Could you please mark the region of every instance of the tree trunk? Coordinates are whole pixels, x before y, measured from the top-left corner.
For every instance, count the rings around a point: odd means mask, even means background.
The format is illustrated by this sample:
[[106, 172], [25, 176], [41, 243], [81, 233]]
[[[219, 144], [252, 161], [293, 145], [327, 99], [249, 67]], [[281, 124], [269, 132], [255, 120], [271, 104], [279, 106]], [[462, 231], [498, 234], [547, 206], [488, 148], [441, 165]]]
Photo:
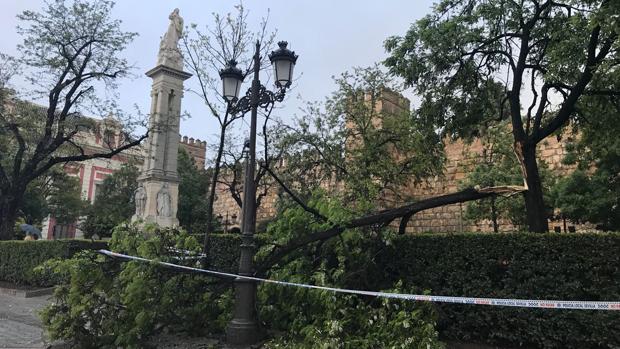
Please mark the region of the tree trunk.
[[0, 200], [0, 240], [10, 240], [13, 238], [14, 230], [14, 226], [17, 219], [17, 214], [20, 201], [21, 197], [17, 195], [10, 193], [2, 193], [2, 196]]
[[491, 216], [494, 232], [494, 233], [498, 233], [499, 231], [498, 221], [496, 203], [496, 199], [495, 197], [491, 197]]
[[526, 182], [528, 190], [524, 193], [526, 212], [526, 222], [530, 232], [544, 233], [549, 231], [546, 208], [543, 197], [542, 184], [537, 164], [536, 155], [536, 144], [529, 144], [523, 147], [523, 162]]
[[224, 125], [222, 127], [220, 135], [220, 140], [213, 173], [211, 180], [210, 186], [209, 197], [207, 203], [207, 213], [206, 229], [204, 239], [204, 245], [203, 247], [206, 254], [207, 252], [208, 237], [213, 231], [213, 208], [216, 194], [215, 192], [220, 170], [221, 160], [223, 154], [225, 139], [225, 134], [226, 130]]

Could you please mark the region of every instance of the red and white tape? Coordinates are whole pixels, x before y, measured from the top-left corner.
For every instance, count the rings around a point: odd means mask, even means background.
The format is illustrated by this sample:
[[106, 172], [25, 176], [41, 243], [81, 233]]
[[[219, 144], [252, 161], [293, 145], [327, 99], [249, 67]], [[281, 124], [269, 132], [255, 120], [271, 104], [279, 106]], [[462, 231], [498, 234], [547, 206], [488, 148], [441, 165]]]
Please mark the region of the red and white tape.
[[118, 253], [106, 250], [99, 250], [100, 253], [108, 256], [133, 260], [157, 263], [164, 266], [225, 277], [236, 278], [280, 285], [289, 286], [351, 294], [397, 299], [446, 303], [499, 306], [531, 308], [558, 309], [597, 310], [607, 310], [616, 311], [620, 310], [620, 302], [614, 301], [573, 301], [551, 300], [504, 299], [488, 298], [457, 297], [392, 293], [338, 288], [337, 288], [273, 280], [203, 269], [147, 259]]

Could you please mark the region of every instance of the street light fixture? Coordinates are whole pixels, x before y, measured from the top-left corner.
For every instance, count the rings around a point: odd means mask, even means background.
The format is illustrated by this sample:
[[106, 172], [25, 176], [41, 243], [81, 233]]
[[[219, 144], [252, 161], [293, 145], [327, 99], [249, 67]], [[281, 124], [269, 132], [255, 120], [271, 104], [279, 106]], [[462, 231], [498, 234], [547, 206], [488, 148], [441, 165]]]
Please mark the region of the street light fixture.
[[[223, 88], [222, 94], [228, 103], [228, 112], [232, 115], [251, 111], [250, 130], [250, 137], [244, 146], [249, 149], [244, 182], [244, 196], [242, 208], [241, 239], [239, 270], [239, 275], [246, 276], [253, 276], [254, 272], [253, 261], [255, 248], [253, 235], [256, 229], [256, 185], [255, 181], [257, 113], [259, 107], [267, 109], [277, 102], [281, 102], [284, 98], [286, 90], [291, 85], [294, 66], [298, 57], [295, 53], [287, 49], [287, 42], [282, 41], [278, 43], [279, 48], [268, 56], [275, 70], [275, 81], [278, 91], [274, 92], [267, 90], [265, 86], [261, 85], [259, 78], [260, 66], [260, 42], [257, 40], [253, 61], [253, 75], [252, 86], [243, 97], [239, 98], [239, 90], [244, 78], [242, 72], [237, 68], [234, 60], [229, 61], [227, 67], [220, 72]], [[233, 317], [226, 330], [227, 343], [237, 345], [247, 345], [256, 343], [261, 339], [255, 306], [256, 300], [256, 282], [244, 279], [238, 278], [235, 281], [235, 309]]]
[[222, 80], [223, 86], [223, 96], [229, 103], [237, 100], [242, 82], [243, 82], [243, 74], [241, 70], [236, 67], [237, 63], [234, 59], [228, 62], [228, 66], [220, 72], [220, 76]]
[[287, 49], [287, 41], [282, 41], [278, 43], [279, 49], [273, 52], [268, 56], [274, 68], [276, 86], [282, 88], [286, 88], [290, 87], [292, 80], [294, 67], [298, 57], [295, 53]]

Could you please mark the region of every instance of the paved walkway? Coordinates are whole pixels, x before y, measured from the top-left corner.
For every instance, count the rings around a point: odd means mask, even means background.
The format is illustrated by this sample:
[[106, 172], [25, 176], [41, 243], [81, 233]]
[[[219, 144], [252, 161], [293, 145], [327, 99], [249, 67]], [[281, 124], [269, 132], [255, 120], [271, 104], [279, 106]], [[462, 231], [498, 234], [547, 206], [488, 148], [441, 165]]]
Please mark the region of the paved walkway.
[[48, 303], [51, 296], [47, 296], [27, 298], [0, 294], [0, 348], [27, 348], [38, 349], [47, 347], [44, 341], [42, 325], [38, 317], [37, 312]]

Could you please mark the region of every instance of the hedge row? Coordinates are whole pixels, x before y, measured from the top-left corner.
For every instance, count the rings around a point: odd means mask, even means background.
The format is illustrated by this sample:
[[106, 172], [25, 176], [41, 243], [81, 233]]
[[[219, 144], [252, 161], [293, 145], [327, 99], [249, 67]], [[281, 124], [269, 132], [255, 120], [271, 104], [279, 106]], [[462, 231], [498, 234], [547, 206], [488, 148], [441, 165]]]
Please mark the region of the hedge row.
[[[384, 269], [386, 283], [403, 280], [406, 285], [430, 290], [435, 295], [526, 299], [616, 301], [620, 300], [620, 234], [614, 233], [602, 234], [593, 233], [569, 235], [547, 234], [514, 234], [500, 235], [478, 234], [452, 235], [419, 235], [399, 237], [378, 255], [377, 263]], [[620, 348], [620, 311], [598, 311], [535, 309], [448, 304], [439, 304], [439, 331], [447, 339], [487, 343], [513, 347], [538, 348]]]
[[[367, 270], [369, 277], [377, 277], [376, 289], [389, 289], [397, 280], [402, 280], [405, 289], [430, 290], [433, 295], [502, 298], [567, 300], [616, 301], [620, 300], [620, 233], [594, 233], [570, 235], [521, 233], [497, 235], [474, 233], [457, 235], [433, 234], [399, 236], [388, 245], [381, 243], [368, 247], [376, 249], [375, 267]], [[436, 304], [440, 316], [438, 328], [444, 340], [485, 343], [514, 348], [620, 348], [620, 311], [601, 311], [534, 309], [451, 304]], [[210, 264], [213, 269], [235, 272], [238, 264], [240, 237], [236, 235], [214, 235], [210, 239]], [[258, 246], [265, 237], [259, 236]]]
[[[369, 247], [376, 249], [375, 269], [380, 271], [376, 281], [377, 289], [388, 288], [400, 279], [404, 287], [428, 290], [435, 295], [502, 298], [617, 301], [620, 297], [620, 233], [566, 235], [518, 233], [497, 235], [485, 234], [464, 234], [454, 235], [438, 234], [399, 236], [388, 245], [382, 243]], [[445, 339], [469, 342], [479, 342], [510, 347], [541, 348], [620, 348], [620, 311], [601, 311], [530, 309], [450, 304], [437, 304], [439, 315], [439, 331]], [[75, 240], [55, 241], [12, 241], [0, 242], [0, 280], [23, 284], [45, 286], [53, 284], [53, 280], [36, 278], [31, 270], [49, 258], [68, 258], [79, 250], [106, 248], [106, 243]], [[214, 234], [209, 239], [208, 263], [211, 269], [234, 272], [238, 269], [240, 235]], [[257, 246], [261, 244], [264, 236], [258, 236]]]
[[210, 268], [215, 270], [235, 273], [238, 271], [241, 239], [241, 235], [225, 234], [211, 234], [207, 245], [208, 247], [209, 253], [207, 253], [207, 264]]
[[50, 259], [57, 258], [69, 258], [79, 251], [86, 249], [98, 249], [107, 248], [107, 243], [102, 241], [74, 240], [39, 240], [35, 241], [0, 241], [0, 281], [6, 281], [21, 285], [42, 286], [53, 286], [56, 281], [46, 276], [34, 274], [33, 269], [37, 266]]

